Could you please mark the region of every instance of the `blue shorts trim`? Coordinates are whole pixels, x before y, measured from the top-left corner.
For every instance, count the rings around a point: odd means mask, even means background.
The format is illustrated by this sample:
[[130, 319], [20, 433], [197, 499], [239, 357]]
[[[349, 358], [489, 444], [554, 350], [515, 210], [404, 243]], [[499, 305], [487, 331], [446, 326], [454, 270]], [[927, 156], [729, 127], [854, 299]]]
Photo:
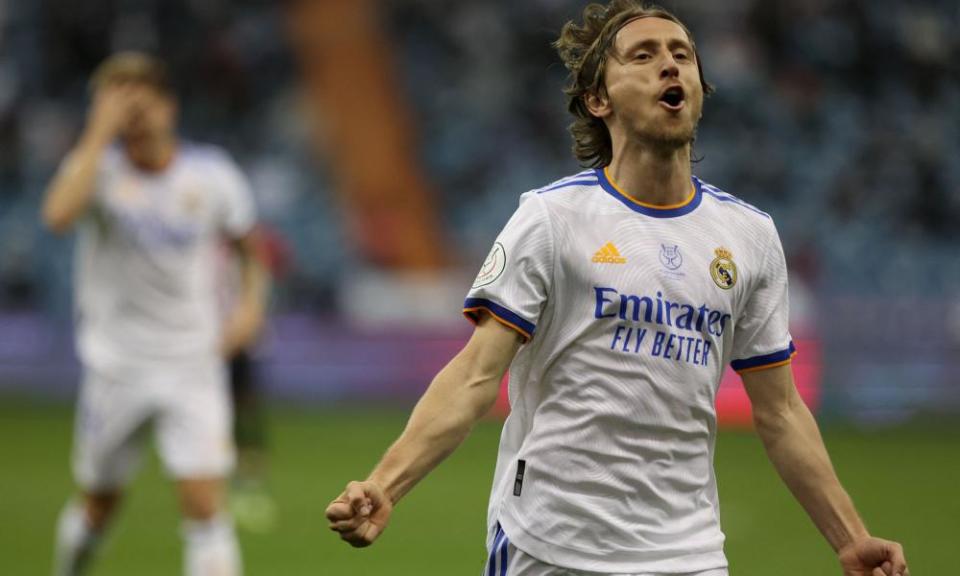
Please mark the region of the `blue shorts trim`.
[[486, 567], [483, 573], [484, 576], [507, 576], [508, 556], [509, 539], [498, 522], [493, 543], [490, 550]]

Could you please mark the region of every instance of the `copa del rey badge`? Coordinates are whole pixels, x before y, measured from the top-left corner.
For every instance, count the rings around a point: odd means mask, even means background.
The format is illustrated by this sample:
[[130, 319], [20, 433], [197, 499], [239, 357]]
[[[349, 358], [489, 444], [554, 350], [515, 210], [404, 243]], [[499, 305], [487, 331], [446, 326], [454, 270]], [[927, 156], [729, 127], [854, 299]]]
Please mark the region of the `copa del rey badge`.
[[483, 264], [473, 284], [473, 288], [478, 288], [492, 283], [498, 279], [502, 274], [505, 268], [506, 260], [506, 255], [504, 246], [500, 243], [496, 242]]

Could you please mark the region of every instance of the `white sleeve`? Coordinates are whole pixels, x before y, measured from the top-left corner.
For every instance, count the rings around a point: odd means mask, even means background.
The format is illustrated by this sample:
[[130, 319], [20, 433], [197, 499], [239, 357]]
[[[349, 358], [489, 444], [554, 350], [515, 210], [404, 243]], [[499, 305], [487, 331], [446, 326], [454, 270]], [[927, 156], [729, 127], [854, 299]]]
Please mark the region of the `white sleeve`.
[[749, 297], [745, 308], [735, 325], [731, 367], [738, 372], [743, 372], [764, 369], [789, 363], [796, 351], [788, 327], [789, 312], [787, 268], [781, 243], [775, 228], [771, 223], [771, 233], [768, 240], [760, 278]]
[[552, 231], [547, 209], [542, 199], [532, 192], [522, 195], [519, 207], [498, 236], [475, 281], [464, 303], [464, 315], [475, 323], [481, 312], [486, 312], [498, 321], [516, 330], [527, 340], [533, 337], [536, 326], [550, 290], [552, 281], [554, 252]]
[[226, 236], [233, 238], [239, 238], [250, 232], [256, 221], [256, 209], [250, 185], [238, 166], [225, 154], [218, 170], [222, 201], [219, 222], [219, 227]]

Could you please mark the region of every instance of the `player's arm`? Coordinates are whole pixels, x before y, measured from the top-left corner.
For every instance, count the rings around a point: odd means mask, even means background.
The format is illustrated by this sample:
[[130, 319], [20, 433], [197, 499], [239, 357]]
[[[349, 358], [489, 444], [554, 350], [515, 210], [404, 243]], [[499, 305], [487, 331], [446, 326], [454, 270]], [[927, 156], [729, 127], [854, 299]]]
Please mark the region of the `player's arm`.
[[86, 126], [78, 142], [65, 159], [45, 193], [41, 215], [44, 226], [56, 233], [63, 233], [69, 230], [75, 221], [85, 213], [92, 200], [101, 159], [104, 152], [117, 136], [138, 94], [128, 86], [107, 86], [97, 92], [89, 113]]
[[477, 421], [487, 413], [497, 398], [500, 383], [521, 344], [521, 337], [513, 330], [500, 324], [485, 314], [480, 316], [477, 327], [467, 344], [437, 375], [414, 409], [405, 430], [364, 482], [350, 482], [342, 494], [328, 506], [326, 513], [332, 530], [339, 532], [342, 539], [357, 547], [370, 545], [384, 529], [394, 505], [422, 479], [461, 444]]
[[789, 364], [741, 374], [745, 388], [751, 400], [755, 427], [770, 459], [787, 486], [837, 553], [846, 575], [852, 576], [881, 574], [872, 570], [877, 567], [887, 576], [908, 574], [902, 547], [897, 543], [871, 537], [848, 495], [840, 483], [826, 450], [816, 421], [798, 394]]
[[259, 233], [255, 227], [252, 231], [239, 238], [230, 240], [231, 246], [240, 266], [240, 293], [228, 317], [222, 342], [222, 352], [227, 357], [253, 344], [262, 329], [265, 319], [270, 287], [270, 279], [264, 260], [261, 238]]

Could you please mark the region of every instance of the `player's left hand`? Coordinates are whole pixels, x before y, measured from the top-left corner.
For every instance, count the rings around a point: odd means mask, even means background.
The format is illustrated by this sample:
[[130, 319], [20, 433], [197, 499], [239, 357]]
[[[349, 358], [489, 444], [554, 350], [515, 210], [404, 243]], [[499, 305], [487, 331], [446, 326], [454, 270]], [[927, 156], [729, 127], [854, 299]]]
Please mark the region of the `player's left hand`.
[[844, 576], [910, 576], [902, 546], [899, 543], [871, 537], [867, 537], [858, 540], [841, 549], [838, 553], [838, 558], [841, 564]]
[[262, 329], [265, 315], [261, 306], [253, 305], [240, 305], [233, 312], [226, 323], [221, 344], [221, 353], [228, 359], [241, 350], [248, 348], [253, 345]]

